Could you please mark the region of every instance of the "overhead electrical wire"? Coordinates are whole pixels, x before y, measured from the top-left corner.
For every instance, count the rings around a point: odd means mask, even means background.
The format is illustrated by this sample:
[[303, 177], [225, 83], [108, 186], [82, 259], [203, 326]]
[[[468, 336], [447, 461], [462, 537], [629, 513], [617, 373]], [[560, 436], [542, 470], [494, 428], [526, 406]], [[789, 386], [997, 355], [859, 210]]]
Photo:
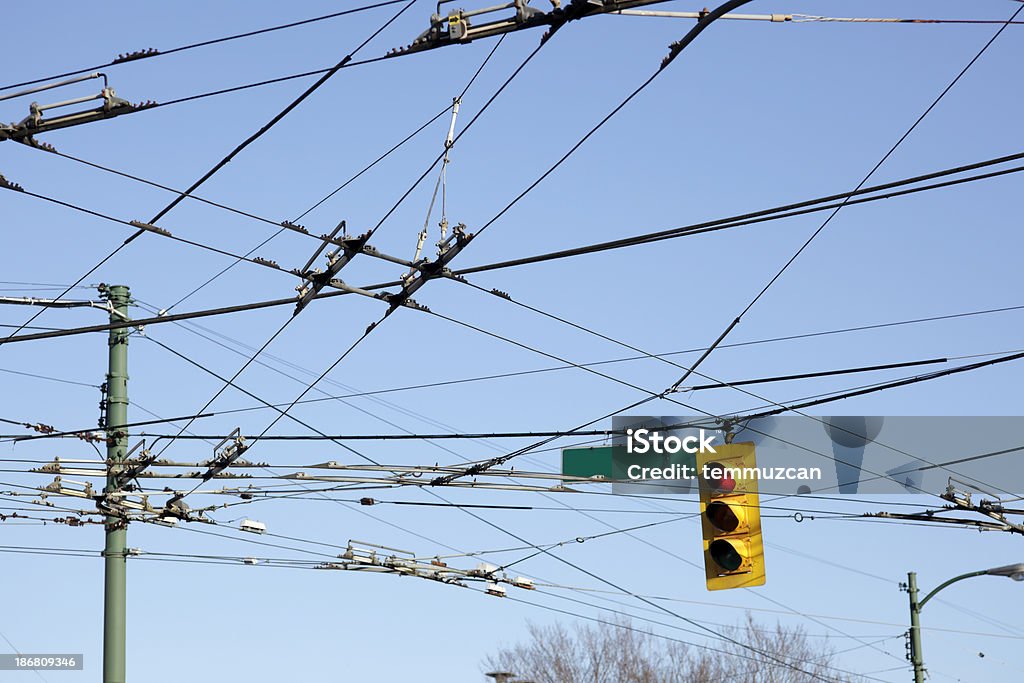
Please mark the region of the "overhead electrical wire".
[[[385, 314], [375, 322], [370, 324], [363, 333], [329, 368], [310, 384], [296, 400], [300, 400], [325, 376], [334, 368], [366, 338], [375, 328], [386, 320], [395, 309], [390, 307]], [[292, 314], [285, 322], [263, 346], [256, 350], [239, 370], [197, 414], [203, 413], [231, 384], [270, 344], [277, 336], [281, 334], [296, 317]], [[495, 99], [532, 59], [540, 49], [539, 45], [503, 83], [487, 101], [472, 120], [470, 125], [479, 118]], [[271, 424], [264, 433], [270, 429], [283, 416], [295, 405], [293, 401]], [[375, 226], [369, 231], [367, 239], [383, 224], [390, 212]], [[416, 181], [410, 189], [399, 201], [392, 210], [398, 206], [412, 191], [420, 181]], [[482, 69], [483, 64], [471, 78], [464, 91], [474, 82]], [[173, 438], [164, 445], [160, 452], [164, 452], [174, 443]], [[411, 0], [392, 21], [409, 7], [416, 0]], [[484, 61], [484, 65], [497, 48], [497, 44]], [[469, 125], [461, 132], [465, 133]], [[185, 426], [190, 426], [193, 419]]]
[[[585, 516], [591, 517], [593, 519], [597, 519], [592, 517], [591, 516], [586, 514], [587, 513], [582, 513], [586, 515]], [[442, 500], [444, 500], [443, 497]], [[561, 502], [560, 500], [559, 502]]]
[[151, 49], [125, 53], [109, 62], [91, 67], [72, 70], [44, 77], [40, 77], [18, 83], [0, 86], [1, 91], [92, 72], [105, 68], [125, 63], [165, 56], [194, 49], [260, 35], [340, 17], [400, 3], [406, 0], [383, 0], [379, 2], [306, 19], [202, 41], [187, 44], [164, 50]]
[[[144, 178], [138, 175], [122, 171], [54, 149], [46, 148], [36, 148], [62, 158], [143, 184], [158, 188], [178, 195], [185, 194], [182, 190]], [[356, 180], [420, 133], [451, 109], [450, 104], [374, 160], [333, 191], [330, 196]], [[280, 228], [281, 222], [262, 216], [216, 201], [193, 194], [187, 194], [188, 198], [253, 220]], [[235, 257], [243, 261], [254, 252], [255, 247], [242, 257]], [[125, 223], [119, 219], [101, 215], [100, 217], [116, 222]], [[304, 217], [305, 213], [291, 223], [296, 223]], [[259, 244], [256, 248], [263, 246], [267, 241]], [[309, 234], [310, 238], [316, 239], [315, 235]]]
[[[657, 399], [665, 400], [714, 419], [721, 420], [720, 416], [673, 398], [666, 392], [657, 392], [593, 369], [579, 367], [588, 372], [647, 394], [646, 398], [573, 428], [545, 438], [524, 447], [470, 466], [458, 474], [445, 474], [435, 477], [430, 483], [435, 486], [448, 484], [458, 478], [482, 474], [493, 467], [525, 454], [538, 447], [565, 436], [570, 436], [610, 416], [623, 413]], [[532, 352], [563, 362], [572, 362], [544, 351], [538, 348], [429, 309], [429, 314]], [[747, 429], [830, 460], [845, 463], [835, 455], [831, 456], [756, 429], [748, 425]], [[989, 360], [979, 367], [1023, 358], [1024, 352]], [[934, 464], [916, 455], [879, 443], [883, 447], [894, 450], [929, 465]], [[955, 374], [956, 368], [939, 373], [929, 373], [939, 377]], [[802, 406], [781, 406], [778, 411], [798, 410]], [[768, 400], [744, 389], [737, 390], [761, 400]], [[879, 474], [860, 467], [862, 471], [875, 475]], [[992, 489], [1002, 490], [992, 484], [988, 484]], [[819, 421], [818, 417], [803, 415]], [[976, 369], [977, 364], [971, 364], [971, 369]], [[713, 379], [702, 373], [698, 373], [703, 377]], [[919, 489], [926, 494], [930, 492]]]
[[[165, 213], [175, 206], [200, 185], [222, 168], [237, 154], [277, 123], [322, 85], [360, 50], [395, 21], [414, 4], [416, 0], [408, 0], [402, 8], [387, 21], [373, 32], [348, 54], [329, 72], [325, 74], [273, 118], [265, 126], [245, 140], [188, 189], [185, 193], [181, 194], [154, 219], [149, 222], [154, 223]], [[290, 316], [271, 336], [241, 367], [227, 383], [223, 384], [198, 413], [203, 413], [257, 357], [268, 346], [292, 323], [296, 316]], [[184, 433], [194, 421], [193, 416], [180, 428], [179, 435]], [[162, 454], [175, 442], [172, 438], [164, 444], [158, 454]], [[123, 246], [145, 231], [141, 230], [122, 245]]]
[[[845, 201], [839, 205], [785, 265], [754, 298], [741, 313], [667, 391], [659, 393], [649, 392], [651, 396], [641, 402], [635, 403], [619, 411], [631, 409], [655, 399], [675, 401], [666, 395], [677, 390], [739, 323], [742, 317], [761, 297], [824, 228], [846, 203]], [[677, 48], [685, 47], [686, 38], [678, 44], [674, 44], [669, 57], [655, 73], [593, 128], [557, 162], [518, 195], [503, 209], [478, 230], [478, 234], [495, 222], [549, 175], [609, 119], [654, 80], [678, 52]], [[981, 56], [1006, 27], [1005, 23], [977, 54], [931, 104], [856, 187], [853, 192], [860, 190], [875, 172], [913, 131], [917, 126]], [[523, 449], [487, 461], [497, 465], [530, 450], [530, 445]], [[462, 476], [481, 473], [490, 465], [484, 464], [468, 468]], [[455, 479], [457, 475], [446, 475], [434, 479], [437, 484], [447, 483]], [[537, 442], [534, 446], [543, 445], [558, 437], [549, 437], [546, 441]], [[1012, 21], [1023, 9], [1023, 5], [1010, 17]], [[592, 421], [577, 427], [582, 429], [596, 422]], [[495, 334], [499, 338], [518, 345], [518, 343]], [[460, 324], [466, 324], [444, 316], [440, 316]], [[476, 327], [468, 326], [479, 331], [487, 332]], [[700, 24], [693, 30], [699, 33]], [[681, 402], [684, 407], [693, 408]], [[598, 419], [605, 419], [607, 415]]]
[[[202, 185], [225, 166], [239, 153], [262, 136], [325, 83], [346, 64], [350, 62], [355, 54], [411, 7], [415, 0], [408, 0], [401, 9], [367, 38], [278, 113], [266, 124], [238, 145], [197, 180], [184, 192], [180, 194], [150, 219], [146, 224], [154, 225], [186, 197]], [[74, 282], [56, 298], [61, 298], [65, 295], [146, 231], [140, 228]], [[46, 309], [41, 309], [22, 326], [30, 324]], [[19, 329], [4, 339], [0, 339], [0, 344], [9, 340], [21, 330]]]
[[[740, 348], [748, 346], [882, 329], [1010, 312], [1024, 311], [1023, 305], [953, 313], [949, 314], [855, 326], [751, 340], [722, 345], [720, 348]], [[304, 402], [310, 403], [419, 389], [432, 388], [454, 384], [535, 374], [575, 368], [575, 364], [566, 364], [545, 368], [412, 385], [326, 397], [321, 399], [310, 399]], [[646, 359], [644, 354], [578, 364], [582, 366], [597, 366]], [[197, 417], [201, 418], [266, 409], [262, 404], [258, 406], [208, 412]], [[22, 437], [26, 440], [42, 438], [58, 438], [91, 431], [92, 427], [84, 429], [59, 431], [51, 435], [39, 435]], [[150, 420], [126, 423], [126, 428], [147, 426], [182, 420], [190, 416], [179, 416], [163, 420]], [[698, 347], [654, 355], [661, 356], [673, 356], [700, 352], [708, 347]], [[849, 391], [877, 386], [885, 382], [855, 387]], [[813, 396], [785, 403], [793, 403], [819, 397]], [[828, 392], [827, 396], [844, 392]], [[287, 404], [282, 403], [274, 405], [280, 407]], [[913, 375], [902, 379], [908, 379], [918, 376]], [[149, 324], [138, 320], [138, 324]]]
[[[835, 207], [816, 230], [810, 235], [767, 283], [757, 293], [703, 354], [671, 388], [675, 391], [735, 328], [746, 314], [767, 292], [821, 233], [848, 202], [844, 201]], [[1007, 27], [1009, 23], [1004, 23], [939, 94], [863, 178], [854, 189], [854, 192], [861, 189], [875, 173], [892, 155], [941, 101], [988, 49]], [[1024, 5], [1020, 5], [1007, 21], [1013, 21], [1024, 9]]]
[[[550, 169], [525, 190], [494, 218], [483, 226], [478, 232], [478, 234], [495, 221], [524, 196], [545, 178], [577, 149], [605, 122], [609, 119], [636, 95], [660, 73], [661, 69], [631, 95], [618, 107], [593, 129]], [[735, 0], [732, 2], [727, 2], [714, 11], [708, 14], [706, 18], [701, 20], [695, 28], [681, 41], [673, 45], [673, 51], [665, 62], [663, 62], [662, 69], [690, 42], [712, 21], [723, 13], [733, 8], [746, 4], [747, 0]], [[503, 531], [503, 532], [515, 536], [507, 530], [497, 526], [485, 519], [475, 514], [468, 510], [463, 511], [475, 517], [488, 524]], [[557, 556], [551, 555], [560, 561], [571, 565], [571, 563]], [[575, 567], [581, 571], [587, 573], [598, 578], [590, 572], [579, 567]], [[737, 644], [749, 648], [749, 644], [742, 644], [737, 642]], [[519, 540], [525, 542], [524, 539], [516, 537]], [[668, 611], [676, 617], [680, 616]]]
[[[446, 113], [452, 110], [455, 105], [453, 102], [401, 141], [364, 168], [319, 199], [301, 213], [291, 223], [296, 224], [302, 220], [310, 213], [318, 208], [395, 151]], [[496, 42], [463, 88], [456, 101], [462, 99], [467, 93], [503, 42], [504, 34]], [[233, 268], [241, 260], [237, 260], [229, 265], [165, 309], [165, 313], [181, 304]], [[284, 230], [279, 230], [247, 251], [246, 256], [250, 255], [277, 237]]]
[[[695, 234], [704, 229], [722, 229], [718, 227], [743, 218], [739, 216], [702, 223], [690, 226], [567, 250], [467, 268], [452, 271], [454, 275], [463, 275], [512, 267], [610, 249], [614, 249], [664, 239], [669, 239]], [[150, 325], [286, 305], [295, 305], [294, 297], [284, 298], [179, 314], [153, 317], [135, 321], [57, 330], [15, 336], [17, 332], [0, 339], [0, 345], [13, 342], [33, 340], [116, 329], [138, 325]], [[897, 186], [918, 182], [925, 178], [933, 178], [1000, 163], [1013, 159], [1024, 158], [1024, 153], [1003, 157], [900, 181], [875, 188], [864, 188], [862, 192], [871, 192], [878, 188]], [[916, 192], [939, 187], [985, 179], [998, 175], [1024, 171], [1024, 166], [1009, 169], [909, 190], [905, 193]], [[834, 198], [834, 196], [806, 201], [799, 204], [756, 212], [745, 216], [759, 216], [750, 222], [761, 222], [787, 217], [783, 214], [774, 218], [766, 215], [795, 206], [807, 205]], [[402, 285], [400, 280], [390, 282], [367, 285], [361, 288], [371, 291]], [[320, 299], [346, 295], [350, 292], [343, 291], [319, 292], [315, 298]], [[865, 198], [861, 202], [875, 201], [894, 195], [890, 194], [884, 196]]]
[[[685, 366], [663, 357], [656, 357], [643, 349], [599, 332], [589, 327], [579, 324], [557, 315], [552, 314], [537, 307], [521, 302], [504, 292], [499, 293], [493, 290], [489, 291], [463, 279], [456, 280], [479, 291], [493, 295], [505, 301], [573, 328], [631, 350], [645, 354], [649, 358], [655, 359], [681, 369], [685, 370], [685, 377], [695, 373], [700, 377], [715, 383], [714, 385], [704, 385], [714, 388], [727, 387], [762, 401], [771, 401], [766, 398], [741, 387], [741, 385], [729, 383], [724, 383], [706, 374], [695, 370], [693, 366]], [[776, 403], [778, 412], [794, 412], [801, 416], [819, 422], [824, 426], [828, 426], [822, 418], [801, 412], [800, 407], [791, 405], [787, 406]], [[935, 466], [930, 461], [908, 452], [880, 442], [876, 439], [870, 439], [869, 442], [922, 462], [930, 466]], [[1015, 360], [1024, 356], [1024, 352], [1016, 356], [1012, 353], [999, 357], [1004, 360]], [[761, 383], [765, 381], [779, 381], [778, 377], [744, 382], [745, 385]], [[1001, 492], [1005, 491], [994, 485], [976, 480], [972, 480]], [[673, 387], [671, 391], [682, 391], [677, 382]], [[516, 342], [497, 335], [497, 338], [514, 343]], [[450, 474], [437, 480], [451, 480]], [[698, 362], [707, 356], [710, 351], [705, 351]], [[882, 389], [864, 390], [864, 393], [871, 393]], [[999, 362], [999, 359], [991, 359], [988, 363]], [[973, 364], [975, 369], [986, 365]], [[479, 328], [471, 328], [489, 334], [488, 332]], [[908, 382], [895, 384], [895, 386], [904, 386]], [[658, 396], [672, 401], [662, 394]], [[539, 350], [525, 347], [536, 352]], [[840, 400], [838, 397], [828, 400]], [[706, 411], [699, 411], [710, 416]], [[694, 387], [687, 390], [694, 391]], [[939, 377], [946, 376], [940, 373]], [[548, 435], [556, 438], [556, 435]], [[819, 399], [824, 403], [824, 399]]]
[[[1024, 158], [1024, 152], [918, 176], [842, 194], [828, 196], [758, 211], [625, 238], [455, 270], [453, 275], [464, 275], [519, 266], [652, 243], [672, 239], [767, 222], [833, 209], [843, 205], [834, 203], [821, 206], [814, 205], [846, 198], [845, 206], [857, 205], [1013, 174], [1024, 170], [1024, 166], [1018, 166], [987, 173], [894, 192], [886, 191], [897, 187], [964, 172]], [[882, 191], [879, 196], [851, 199], [858, 196]]]

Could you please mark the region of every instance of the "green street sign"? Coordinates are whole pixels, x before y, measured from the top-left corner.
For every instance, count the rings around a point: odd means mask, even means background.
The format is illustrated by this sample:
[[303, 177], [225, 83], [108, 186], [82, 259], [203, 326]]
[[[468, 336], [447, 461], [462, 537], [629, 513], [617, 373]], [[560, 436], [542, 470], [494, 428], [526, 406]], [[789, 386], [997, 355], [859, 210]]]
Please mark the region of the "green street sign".
[[[644, 468], [665, 468], [673, 465], [686, 466], [692, 473], [696, 467], [696, 455], [682, 451], [674, 454], [628, 454], [625, 445], [610, 445], [608, 446], [568, 448], [562, 449], [562, 474], [567, 477], [586, 478], [600, 477], [611, 481], [624, 482], [637, 481], [629, 476], [629, 467], [638, 466], [640, 470]], [[687, 486], [689, 481], [680, 481], [680, 485]], [[567, 480], [566, 484], [573, 483]]]

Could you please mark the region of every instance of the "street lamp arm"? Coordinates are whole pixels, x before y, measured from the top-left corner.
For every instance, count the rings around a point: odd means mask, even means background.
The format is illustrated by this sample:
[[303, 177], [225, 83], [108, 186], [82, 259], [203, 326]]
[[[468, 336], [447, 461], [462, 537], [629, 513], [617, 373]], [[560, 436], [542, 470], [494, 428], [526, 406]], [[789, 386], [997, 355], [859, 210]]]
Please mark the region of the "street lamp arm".
[[989, 574], [988, 570], [981, 570], [960, 575], [950, 579], [939, 585], [924, 597], [918, 604], [918, 608], [919, 610], [937, 593], [948, 586], [956, 582], [966, 579]]

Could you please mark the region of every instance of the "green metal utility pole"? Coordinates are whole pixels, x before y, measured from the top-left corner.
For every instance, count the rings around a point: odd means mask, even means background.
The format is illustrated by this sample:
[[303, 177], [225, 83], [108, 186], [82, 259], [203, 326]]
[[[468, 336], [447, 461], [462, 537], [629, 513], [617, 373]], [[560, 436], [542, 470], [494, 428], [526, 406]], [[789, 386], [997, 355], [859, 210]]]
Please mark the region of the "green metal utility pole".
[[[126, 561], [127, 547], [126, 520], [108, 514], [105, 523], [105, 549], [103, 683], [125, 683], [126, 637]], [[127, 423], [128, 396], [127, 391], [127, 359], [129, 328], [111, 329], [109, 336], [109, 358], [107, 379], [106, 422], [108, 470], [106, 493], [114, 491], [126, 452], [128, 439], [122, 427]], [[117, 323], [128, 319], [129, 288], [121, 285], [107, 287], [106, 294], [111, 307], [110, 322]]]
[[1010, 578], [1016, 581], [1024, 581], [1024, 563], [1013, 564], [1009, 565], [965, 573], [952, 578], [944, 582], [935, 588], [922, 599], [918, 600], [918, 591], [915, 572], [908, 572], [908, 582], [905, 587], [909, 595], [911, 617], [910, 640], [910, 660], [913, 666], [915, 683], [925, 683], [925, 671], [922, 651], [919, 619], [921, 610], [928, 601], [940, 591], [952, 584], [963, 580], [983, 575], [1002, 576]]
[[920, 604], [918, 600], [918, 591], [915, 572], [909, 572], [907, 589], [909, 594], [911, 618], [910, 637], [910, 656], [914, 674], [914, 683], [925, 683], [925, 672], [921, 644], [919, 616], [920, 612]]

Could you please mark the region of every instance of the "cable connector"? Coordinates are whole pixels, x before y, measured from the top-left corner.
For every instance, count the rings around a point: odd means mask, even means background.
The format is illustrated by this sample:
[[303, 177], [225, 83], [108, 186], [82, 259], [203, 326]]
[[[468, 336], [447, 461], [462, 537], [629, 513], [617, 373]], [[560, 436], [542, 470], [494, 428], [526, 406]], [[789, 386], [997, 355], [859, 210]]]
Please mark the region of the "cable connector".
[[260, 257], [256, 257], [252, 259], [253, 263], [280, 270], [281, 268], [279, 264], [275, 261], [267, 259]]
[[160, 54], [159, 50], [155, 48], [147, 48], [141, 50], [120, 54], [110, 64], [118, 64], [150, 57]]
[[310, 234], [308, 230], [304, 226], [285, 220], [280, 223], [281, 226], [287, 229], [299, 232], [306, 234]]
[[24, 188], [18, 184], [8, 180], [0, 173], [0, 187], [19, 192], [24, 192]]
[[29, 135], [19, 140], [21, 143], [34, 148], [53, 153], [56, 153], [56, 148], [52, 145], [48, 143], [36, 140], [33, 136]]
[[133, 220], [128, 223], [134, 227], [161, 235], [167, 237], [171, 237], [173, 236], [171, 232], [158, 226], [140, 221]]

